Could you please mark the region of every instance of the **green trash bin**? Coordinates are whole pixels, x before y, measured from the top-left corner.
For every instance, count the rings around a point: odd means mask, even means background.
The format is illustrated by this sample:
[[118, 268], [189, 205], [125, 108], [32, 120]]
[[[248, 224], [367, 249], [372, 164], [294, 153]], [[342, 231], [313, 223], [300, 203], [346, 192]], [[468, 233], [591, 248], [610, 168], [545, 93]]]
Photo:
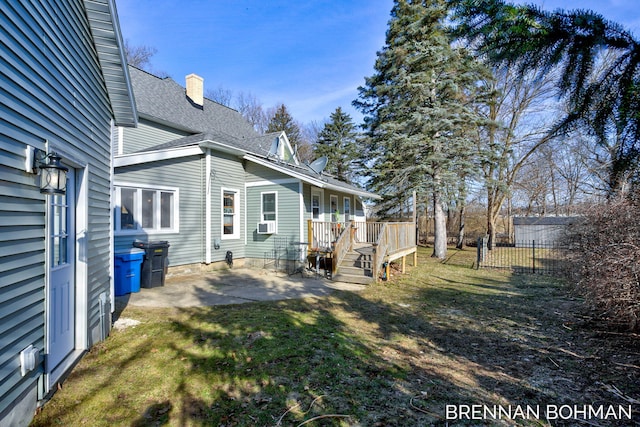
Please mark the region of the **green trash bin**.
[[134, 248], [142, 249], [145, 253], [141, 269], [141, 287], [148, 288], [164, 286], [165, 278], [168, 265], [168, 249], [170, 245], [167, 241], [156, 241], [152, 242], [134, 241], [133, 244]]

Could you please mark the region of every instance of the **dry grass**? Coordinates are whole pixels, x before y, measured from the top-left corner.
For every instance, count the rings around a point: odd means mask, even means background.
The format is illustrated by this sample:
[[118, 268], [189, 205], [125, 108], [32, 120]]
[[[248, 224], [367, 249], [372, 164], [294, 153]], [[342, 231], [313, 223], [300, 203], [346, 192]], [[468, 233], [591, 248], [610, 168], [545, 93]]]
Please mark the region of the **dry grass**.
[[[453, 251], [445, 263], [436, 262], [426, 250], [420, 252], [419, 267], [409, 268], [409, 274], [370, 287], [362, 293], [339, 292], [327, 298], [174, 310], [126, 308], [121, 316], [140, 320], [141, 325], [112, 333], [111, 338], [92, 349], [34, 421], [33, 425], [133, 425], [214, 425], [237, 426], [358, 425], [372, 426], [445, 425], [445, 405], [467, 405], [626, 404], [627, 399], [640, 398], [640, 347], [637, 335], [608, 333], [585, 317], [577, 300], [567, 295], [562, 283], [546, 277], [511, 276], [504, 273], [471, 269], [476, 251]], [[487, 425], [549, 425], [545, 420], [491, 420]], [[477, 421], [449, 421], [448, 425], [485, 425]], [[589, 421], [593, 425], [616, 425], [609, 422]], [[552, 425], [576, 425], [569, 421]]]

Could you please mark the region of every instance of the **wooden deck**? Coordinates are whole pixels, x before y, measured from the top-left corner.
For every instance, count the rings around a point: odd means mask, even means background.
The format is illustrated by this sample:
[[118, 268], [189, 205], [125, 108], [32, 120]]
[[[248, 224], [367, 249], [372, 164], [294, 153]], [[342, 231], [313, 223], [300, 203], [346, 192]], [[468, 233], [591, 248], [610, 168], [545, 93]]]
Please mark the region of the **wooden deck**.
[[405, 269], [407, 256], [413, 254], [413, 265], [417, 264], [417, 252], [415, 226], [413, 223], [389, 222], [332, 223], [308, 221], [309, 241], [313, 243], [310, 250], [316, 252], [321, 250], [331, 254], [332, 262], [332, 279], [349, 283], [371, 283], [383, 276], [388, 278], [388, 266], [391, 261], [402, 259], [402, 273]]

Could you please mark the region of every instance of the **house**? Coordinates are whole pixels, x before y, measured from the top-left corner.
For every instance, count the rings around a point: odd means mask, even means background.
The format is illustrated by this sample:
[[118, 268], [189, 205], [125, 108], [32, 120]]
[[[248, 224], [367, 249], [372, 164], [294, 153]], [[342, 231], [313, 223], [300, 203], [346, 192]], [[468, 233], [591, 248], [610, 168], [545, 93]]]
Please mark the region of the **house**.
[[569, 225], [576, 221], [577, 217], [513, 217], [514, 237], [516, 247], [531, 247], [536, 241], [536, 245], [546, 245], [560, 243], [566, 230]]
[[336, 225], [324, 227], [322, 236], [318, 231], [310, 237], [310, 222], [329, 223], [366, 222], [364, 199], [377, 199], [376, 195], [334, 178], [318, 169], [318, 162], [310, 167], [300, 163], [284, 131], [261, 136], [237, 111], [205, 98], [203, 79], [195, 74], [186, 76], [184, 87], [170, 78], [161, 78], [130, 66], [130, 73], [139, 115], [138, 128], [120, 128], [114, 148], [114, 216], [116, 249], [130, 248], [135, 240], [168, 242], [170, 246], [168, 255], [169, 273], [198, 270], [203, 266], [224, 262], [229, 252], [235, 262], [258, 267], [284, 259], [303, 259], [310, 247], [329, 247], [335, 238]]
[[[123, 51], [114, 0], [69, 0], [62, 2], [1, 2], [0, 115], [0, 316], [0, 425], [28, 425], [40, 400], [52, 392], [88, 348], [108, 335], [111, 323], [112, 277], [112, 227], [110, 209], [112, 133], [116, 124], [122, 128], [136, 125], [137, 114]], [[63, 168], [67, 169], [65, 190], [64, 179]]]

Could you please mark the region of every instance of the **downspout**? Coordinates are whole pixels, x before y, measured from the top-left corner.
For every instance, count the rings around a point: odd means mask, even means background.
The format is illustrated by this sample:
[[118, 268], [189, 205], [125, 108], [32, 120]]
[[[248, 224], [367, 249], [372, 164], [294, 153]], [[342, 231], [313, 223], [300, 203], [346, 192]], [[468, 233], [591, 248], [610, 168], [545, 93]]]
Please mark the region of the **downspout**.
[[[299, 186], [300, 208], [299, 233], [300, 242], [301, 240], [302, 242], [305, 235], [304, 232], [304, 227], [305, 223], [304, 218], [304, 212], [305, 214], [304, 205], [303, 182], [299, 179]], [[302, 250], [300, 255], [302, 261], [303, 258], [301, 257], [306, 256], [306, 252], [308, 248], [304, 248], [304, 250]], [[308, 242], [308, 245], [311, 245], [311, 242]], [[301, 246], [300, 249], [303, 249]]]
[[211, 220], [212, 222], [211, 191], [211, 174], [212, 170], [211, 159], [211, 149], [207, 149], [205, 159], [205, 185], [206, 183], [205, 198], [205, 263], [209, 265], [212, 261], [212, 227]]
[[[109, 293], [111, 310], [112, 314], [115, 310], [115, 268], [114, 264], [115, 258], [115, 232], [114, 232], [116, 209], [115, 191], [114, 182], [115, 178], [114, 157], [113, 147], [111, 146], [109, 160], [109, 204], [110, 208], [109, 221], [109, 273], [110, 277], [109, 284]], [[111, 133], [110, 136], [112, 143], [117, 130], [118, 138], [118, 153], [122, 153], [123, 135], [123, 131], [121, 127], [116, 127], [113, 119], [112, 118], [110, 128]]]

